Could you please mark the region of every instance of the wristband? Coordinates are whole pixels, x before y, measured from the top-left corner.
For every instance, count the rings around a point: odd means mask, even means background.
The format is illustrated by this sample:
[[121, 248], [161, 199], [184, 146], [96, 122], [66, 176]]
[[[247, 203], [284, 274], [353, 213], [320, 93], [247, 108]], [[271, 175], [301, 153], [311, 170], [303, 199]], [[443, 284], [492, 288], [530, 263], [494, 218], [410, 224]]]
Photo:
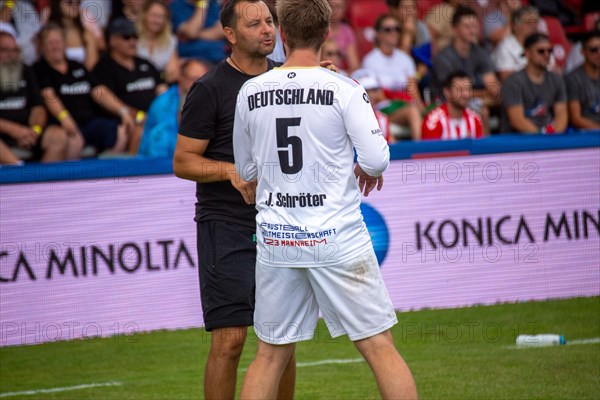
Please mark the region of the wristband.
[[4, 6], [10, 10], [13, 10], [15, 8], [15, 4], [16, 5], [14, 0], [8, 0], [4, 2]]
[[62, 110], [57, 116], [58, 121], [61, 122], [66, 118], [69, 116], [69, 112], [66, 110]]
[[200, 9], [204, 9], [208, 7], [208, 3], [207, 2], [203, 0], [200, 0], [196, 2], [196, 7]]
[[145, 117], [145, 112], [140, 110], [140, 111], [137, 112], [135, 118], [135, 122], [138, 124], [140, 124], [144, 121]]
[[43, 131], [43, 130], [41, 126], [36, 124], [37, 125], [33, 125], [31, 128], [37, 135], [41, 135]]
[[124, 106], [119, 109], [118, 114], [122, 117], [130, 113], [127, 107], [125, 106]]

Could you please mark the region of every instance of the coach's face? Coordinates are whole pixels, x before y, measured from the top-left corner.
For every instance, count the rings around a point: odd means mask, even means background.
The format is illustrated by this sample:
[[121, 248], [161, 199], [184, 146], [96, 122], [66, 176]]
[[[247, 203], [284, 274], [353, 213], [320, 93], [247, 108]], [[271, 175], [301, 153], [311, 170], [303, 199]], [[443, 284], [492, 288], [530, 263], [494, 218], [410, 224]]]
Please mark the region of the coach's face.
[[234, 28], [234, 35], [232, 45], [249, 54], [253, 53], [262, 56], [268, 55], [273, 51], [275, 44], [275, 29], [272, 17], [268, 8], [264, 2], [260, 1], [255, 3], [247, 2], [241, 2], [235, 5], [235, 9], [237, 18]]

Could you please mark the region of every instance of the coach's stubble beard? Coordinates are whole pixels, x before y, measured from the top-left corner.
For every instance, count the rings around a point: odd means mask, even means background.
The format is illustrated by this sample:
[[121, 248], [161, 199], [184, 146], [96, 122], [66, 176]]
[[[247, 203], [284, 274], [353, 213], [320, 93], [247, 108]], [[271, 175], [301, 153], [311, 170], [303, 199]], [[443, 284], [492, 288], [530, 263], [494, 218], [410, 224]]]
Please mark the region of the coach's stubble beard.
[[8, 63], [0, 64], [0, 90], [5, 93], [9, 93], [16, 92], [19, 88], [19, 86], [23, 76], [23, 68], [21, 62], [12, 62]]

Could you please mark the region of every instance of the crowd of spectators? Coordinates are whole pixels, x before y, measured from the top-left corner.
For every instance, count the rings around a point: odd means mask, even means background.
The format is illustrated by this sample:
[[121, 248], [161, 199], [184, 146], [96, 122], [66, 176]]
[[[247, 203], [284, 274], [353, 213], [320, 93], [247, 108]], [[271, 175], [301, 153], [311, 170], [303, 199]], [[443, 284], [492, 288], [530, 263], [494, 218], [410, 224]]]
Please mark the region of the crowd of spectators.
[[[579, 24], [585, 12], [599, 12], [596, 2], [560, 0], [542, 2], [518, 0], [330, 0], [333, 10], [329, 36], [322, 48], [322, 60], [332, 60], [341, 72], [363, 83], [389, 141], [476, 138], [501, 132], [548, 134], [565, 132], [570, 129], [600, 129], [600, 39], [598, 24], [573, 37], [566, 64], [555, 59], [551, 32], [545, 31], [544, 16], [555, 11]], [[0, 164], [18, 164], [27, 161], [59, 161], [94, 156], [128, 156], [171, 157], [176, 139], [179, 111], [191, 84], [227, 56], [228, 48], [219, 19], [221, 0], [0, 0]], [[372, 17], [370, 51], [360, 51], [359, 41], [362, 31], [349, 23], [352, 2], [371, 1], [377, 10], [387, 6], [387, 12]], [[278, 46], [270, 58], [284, 63], [285, 54], [278, 35]], [[272, 11], [277, 0], [266, 0], [267, 5]]]

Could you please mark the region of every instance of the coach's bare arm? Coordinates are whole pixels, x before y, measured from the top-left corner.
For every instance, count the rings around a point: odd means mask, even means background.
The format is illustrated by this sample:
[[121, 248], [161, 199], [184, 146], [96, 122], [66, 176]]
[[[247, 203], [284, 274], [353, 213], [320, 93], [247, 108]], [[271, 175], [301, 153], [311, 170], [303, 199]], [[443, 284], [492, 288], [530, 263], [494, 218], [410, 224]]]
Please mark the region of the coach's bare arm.
[[248, 204], [254, 203], [255, 195], [256, 182], [247, 182], [241, 179], [237, 172], [234, 164], [228, 162], [220, 161], [203, 157], [210, 140], [194, 139], [179, 134], [174, 154], [173, 163], [173, 167], [175, 175], [180, 178], [202, 183], [206, 183], [222, 181], [231, 181], [231, 183], [242, 195]]

